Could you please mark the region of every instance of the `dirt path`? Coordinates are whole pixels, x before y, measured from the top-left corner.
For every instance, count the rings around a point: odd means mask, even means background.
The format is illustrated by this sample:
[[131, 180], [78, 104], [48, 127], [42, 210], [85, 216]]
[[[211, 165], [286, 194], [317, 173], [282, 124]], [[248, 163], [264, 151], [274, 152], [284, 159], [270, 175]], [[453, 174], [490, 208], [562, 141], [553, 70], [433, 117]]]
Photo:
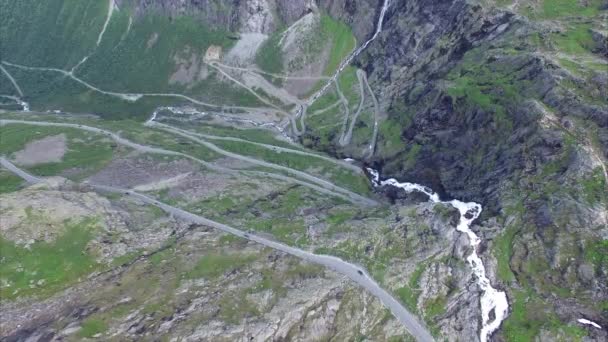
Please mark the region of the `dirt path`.
[[359, 86], [360, 100], [358, 108], [350, 122], [350, 124], [347, 132], [340, 137], [339, 142], [340, 145], [343, 146], [350, 144], [352, 137], [352, 133], [355, 125], [362, 110], [364, 104], [365, 98], [365, 91], [363, 82], [363, 78], [366, 78], [364, 70], [357, 69], [356, 73], [358, 81]]
[[10, 80], [14, 87], [17, 91], [20, 97], [23, 97], [24, 95], [21, 89], [16, 81], [8, 71], [1, 65], [0, 64], [0, 69], [7, 77]]

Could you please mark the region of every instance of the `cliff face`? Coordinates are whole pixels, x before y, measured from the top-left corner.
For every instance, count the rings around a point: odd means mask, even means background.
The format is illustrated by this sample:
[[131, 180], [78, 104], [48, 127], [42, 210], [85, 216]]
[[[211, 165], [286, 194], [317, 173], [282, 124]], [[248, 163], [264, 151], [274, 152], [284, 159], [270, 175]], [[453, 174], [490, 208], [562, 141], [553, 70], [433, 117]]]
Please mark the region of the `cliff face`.
[[271, 33], [282, 25], [290, 25], [301, 17], [312, 5], [312, 1], [264, 0], [238, 0], [226, 1], [204, 0], [189, 0], [185, 1], [165, 0], [156, 1], [150, 0], [118, 0], [119, 5], [126, 5], [135, 6], [139, 15], [153, 11], [173, 16], [177, 16], [186, 14], [200, 18], [204, 22], [215, 28], [244, 33]]
[[[608, 272], [604, 259], [608, 229], [606, 161], [608, 157], [608, 116], [606, 62], [605, 9], [595, 3], [579, 4], [569, 11], [509, 2], [502, 8], [493, 2], [411, 0], [391, 2], [381, 34], [353, 63], [364, 70], [381, 105], [381, 122], [392, 129], [381, 130], [374, 156], [354, 155], [381, 169], [384, 176], [422, 183], [441, 193], [443, 197], [480, 202], [484, 205], [483, 220], [495, 222], [498, 229], [479, 232], [488, 242], [484, 253], [493, 281], [506, 286], [514, 312], [504, 326], [503, 335], [508, 339], [525, 323], [527, 336], [570, 336], [546, 322], [556, 319], [565, 326], [574, 324], [581, 315], [608, 326], [606, 307]], [[373, 34], [383, 0], [324, 0], [315, 2], [282, 0], [217, 2], [201, 0], [185, 2], [140, 0], [136, 3], [140, 10], [159, 9], [172, 15], [183, 13], [199, 15], [202, 20], [231, 31], [271, 33], [296, 21], [309, 10], [319, 8], [349, 25], [360, 44]], [[522, 312], [534, 311], [534, 304], [547, 307], [537, 318], [524, 316], [529, 323], [516, 321]], [[338, 156], [348, 152], [335, 140], [324, 149]], [[592, 330], [588, 334], [598, 338], [605, 332]]]
[[[502, 335], [511, 338], [517, 314], [541, 303], [548, 307], [539, 318], [529, 318], [539, 325], [528, 329], [535, 334], [554, 334], [551, 328], [541, 322], [556, 316], [565, 324], [584, 314], [606, 324], [608, 317], [604, 299], [608, 297], [606, 264], [593, 255], [600, 251], [606, 252], [606, 239], [608, 235], [607, 204], [608, 114], [606, 60], [603, 54], [604, 42], [588, 39], [581, 49], [568, 47], [585, 38], [570, 39], [571, 31], [558, 29], [556, 25], [573, 25], [591, 37], [591, 26], [601, 25], [605, 12], [589, 17], [581, 16], [542, 18], [543, 14], [523, 16], [513, 7], [505, 9], [463, 1], [420, 1], [394, 1], [386, 18], [383, 32], [355, 62], [365, 70], [382, 104], [386, 120], [398, 128], [403, 149], [391, 150], [382, 142], [390, 137], [381, 135], [375, 156], [368, 161], [382, 169], [385, 176], [423, 183], [442, 193], [444, 197], [483, 202], [485, 219], [496, 216], [500, 226], [499, 232], [480, 231], [489, 241], [486, 258], [497, 257], [497, 281], [507, 285], [514, 312], [504, 328]], [[591, 331], [597, 339], [605, 332]], [[582, 60], [598, 62], [593, 66]]]

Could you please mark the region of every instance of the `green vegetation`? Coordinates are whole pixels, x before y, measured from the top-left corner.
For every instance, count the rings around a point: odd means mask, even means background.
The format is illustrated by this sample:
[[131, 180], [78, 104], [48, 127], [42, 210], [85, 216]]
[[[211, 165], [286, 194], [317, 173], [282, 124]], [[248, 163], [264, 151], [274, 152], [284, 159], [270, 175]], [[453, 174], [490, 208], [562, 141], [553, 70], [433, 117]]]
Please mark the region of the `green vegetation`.
[[513, 224], [504, 231], [502, 235], [498, 237], [494, 240], [495, 246], [494, 254], [497, 260], [497, 273], [499, 278], [504, 282], [510, 282], [516, 279], [511, 270], [510, 265], [510, 261], [513, 254], [513, 240], [518, 230]]
[[582, 54], [589, 53], [589, 50], [593, 48], [594, 44], [590, 30], [590, 24], [579, 24], [581, 25], [576, 25], [562, 34], [553, 34], [552, 37], [556, 44], [558, 49], [570, 54]]
[[360, 95], [358, 83], [358, 79], [356, 73], [356, 68], [349, 65], [343, 70], [338, 79], [338, 83], [343, 94], [348, 101], [352, 111], [355, 111], [358, 107], [360, 100]]
[[58, 72], [38, 70], [24, 70], [9, 66], [5, 66], [18, 81], [22, 89], [26, 95], [26, 99], [35, 110], [55, 110], [59, 108], [63, 111], [77, 113], [95, 113], [106, 119], [123, 119], [127, 117], [143, 121], [159, 106], [173, 105], [185, 103], [182, 99], [167, 97], [144, 97], [134, 102], [127, 101], [116, 97], [100, 93], [90, 89], [72, 79], [65, 76]]
[[581, 183], [583, 190], [583, 194], [584, 198], [590, 205], [594, 205], [600, 203], [608, 203], [608, 184], [607, 184], [601, 167], [597, 167], [591, 175], [582, 179]]
[[265, 148], [249, 144], [244, 144], [240, 142], [226, 141], [220, 141], [218, 140], [213, 143], [226, 150], [243, 155], [250, 156], [269, 162], [313, 174], [323, 178], [327, 177], [337, 185], [342, 186], [359, 193], [366, 194], [370, 192], [370, 185], [366, 178], [361, 175], [324, 160], [287, 152], [276, 152]]
[[260, 315], [256, 305], [247, 298], [245, 291], [237, 294], [227, 293], [222, 296], [219, 302], [219, 315], [222, 320], [231, 324], [238, 324], [243, 318]]
[[555, 18], [567, 16], [593, 16], [599, 13], [599, 10], [602, 3], [602, 0], [592, 0], [583, 2], [568, 0], [542, 0], [542, 12], [539, 14], [544, 18]]
[[356, 40], [349, 26], [339, 21], [335, 20], [325, 13], [321, 17], [321, 35], [327, 39], [331, 40], [331, 46], [329, 59], [324, 72], [325, 75], [331, 75], [338, 67], [344, 58], [354, 50], [356, 46]]
[[547, 303], [536, 295], [529, 291], [514, 291], [512, 311], [503, 324], [503, 334], [507, 341], [512, 342], [522, 342], [535, 340], [541, 328], [556, 334], [558, 333], [564, 335], [566, 341], [582, 341], [583, 337], [587, 334], [585, 330], [577, 326], [568, 325], [560, 321]]
[[81, 178], [99, 169], [109, 162], [114, 154], [114, 150], [109, 142], [105, 137], [75, 129], [60, 127], [47, 127], [19, 124], [6, 125], [0, 128], [0, 136], [2, 136], [2, 143], [0, 146], [0, 153], [9, 155], [8, 154], [16, 152], [25, 147], [26, 143], [49, 136], [60, 134], [65, 134], [67, 137], [67, 151], [60, 162], [46, 163], [33, 166], [26, 168], [35, 174], [42, 176], [52, 176], [60, 174], [64, 170], [77, 168], [81, 170], [74, 178]]
[[[283, 53], [279, 42], [284, 32], [283, 30], [277, 30], [273, 35], [264, 42], [257, 52], [255, 59], [256, 64], [265, 72], [275, 74], [283, 74]], [[266, 75], [262, 75], [276, 85], [281, 86], [283, 79]]]
[[419, 288], [419, 282], [422, 275], [427, 266], [426, 263], [420, 263], [416, 269], [412, 273], [409, 278], [407, 286], [401, 287], [395, 291], [400, 300], [406, 305], [406, 307], [414, 312], [418, 312], [417, 306], [418, 298], [420, 294], [421, 290]]
[[[0, 95], [19, 96], [18, 92], [9, 78], [5, 74], [1, 69], [0, 72]], [[14, 100], [0, 96], [0, 105], [4, 106], [16, 104]]]
[[425, 308], [425, 316], [429, 318], [432, 318], [440, 315], [444, 313], [446, 309], [447, 300], [444, 296], [440, 296], [426, 302], [424, 306]]
[[482, 63], [483, 53], [482, 49], [473, 49], [465, 54], [462, 63], [449, 74], [448, 78], [452, 83], [447, 90], [448, 94], [454, 99], [454, 104], [457, 109], [463, 111], [470, 111], [478, 108], [492, 114], [496, 133], [502, 135], [509, 135], [513, 128], [513, 124], [508, 113], [509, 106], [521, 98], [521, 92], [526, 81], [518, 80], [516, 75], [510, 71], [511, 63], [500, 63], [492, 64]]
[[271, 219], [254, 219], [248, 223], [248, 227], [258, 232], [264, 232], [272, 234], [276, 239], [287, 244], [295, 246], [307, 245], [309, 243], [306, 235], [307, 230], [303, 220], [301, 219], [269, 218]]
[[286, 275], [289, 278], [306, 279], [318, 277], [322, 277], [325, 273], [325, 267], [315, 264], [305, 263], [299, 262], [293, 265], [287, 270]]
[[61, 68], [70, 68], [94, 49], [99, 34], [105, 21], [108, 10], [109, 1], [93, 0], [74, 1], [50, 0], [43, 1], [33, 0], [23, 0], [18, 2], [6, 1], [0, 2], [0, 20], [3, 24], [0, 28], [0, 40], [2, 44], [2, 59], [12, 62], [32, 66], [43, 66]]
[[0, 275], [3, 285], [0, 289], [0, 297], [8, 299], [35, 294], [43, 296], [49, 295], [76, 281], [95, 270], [97, 266], [95, 259], [87, 250], [87, 245], [92, 238], [97, 224], [95, 219], [86, 219], [79, 222], [69, 222], [65, 224], [64, 230], [53, 242], [36, 241], [27, 248], [17, 245], [0, 237]]
[[584, 249], [584, 259], [588, 262], [592, 263], [598, 271], [603, 267], [608, 266], [608, 240], [594, 240], [589, 242], [588, 240], [587, 245]]
[[[193, 58], [201, 58], [205, 50], [212, 44], [227, 49], [235, 42], [228, 38], [229, 33], [210, 29], [194, 17], [180, 16], [170, 18], [164, 15], [152, 13], [135, 17], [129, 33], [125, 35], [130, 14], [128, 11], [115, 12], [111, 22], [98, 49], [78, 70], [77, 75], [101, 88], [119, 92], [161, 93], [166, 92], [188, 92], [186, 85], [169, 84], [170, 77], [178, 68], [179, 60], [187, 61]], [[193, 88], [191, 93], [202, 94], [204, 89], [208, 100], [223, 98], [230, 94], [221, 94], [229, 90], [232, 94], [237, 92], [226, 84], [222, 86], [219, 82], [211, 78]], [[231, 102], [241, 103], [236, 96]]]
[[0, 169], [0, 194], [12, 192], [20, 189], [22, 184], [23, 184], [23, 180], [19, 177], [3, 169]]
[[534, 340], [538, 333], [542, 325], [546, 315], [544, 306], [540, 300], [521, 291], [514, 291], [513, 296], [513, 300], [512, 311], [503, 324], [504, 334], [507, 340], [511, 342], [521, 342]]
[[411, 145], [406, 153], [404, 163], [404, 168], [407, 169], [412, 169], [415, 165], [419, 154], [421, 150], [422, 146], [415, 143]]
[[199, 259], [194, 268], [186, 273], [187, 278], [204, 278], [213, 279], [233, 270], [238, 269], [250, 263], [256, 259], [256, 257], [252, 255], [232, 254], [208, 254]]
[[[195, 142], [183, 137], [156, 128], [143, 126], [141, 123], [130, 120], [110, 121], [104, 121], [100, 120], [89, 123], [85, 121], [83, 123], [96, 127], [106, 129], [134, 142], [144, 145], [159, 147], [171, 151], [180, 152], [199, 159], [209, 162], [219, 158], [219, 154]], [[168, 158], [171, 156], [163, 156], [163, 158]]]
[[401, 152], [407, 147], [401, 138], [402, 130], [403, 129], [401, 125], [393, 120], [389, 119], [380, 123], [379, 130], [379, 144], [381, 145], [381, 149], [385, 155], [389, 155]]
[[[84, 56], [91, 56], [75, 71], [75, 75], [105, 91], [140, 93], [182, 93], [204, 97], [205, 101], [216, 104], [247, 105], [260, 105], [259, 101], [250, 93], [218, 80], [213, 70], [203, 82], [196, 80], [185, 83], [171, 81], [171, 76], [187, 61], [200, 58], [208, 46], [215, 45], [228, 49], [234, 42], [227, 32], [212, 30], [202, 24], [198, 19], [185, 16], [170, 17], [154, 13], [143, 16], [134, 16], [128, 3], [122, 4], [119, 11], [114, 11], [99, 47], [96, 47], [97, 38], [106, 19], [108, 1], [63, 1], [53, 0], [42, 2], [27, 0], [14, 5], [0, 5], [0, 17], [5, 24], [0, 29], [0, 38], [6, 53], [1, 57], [7, 61], [35, 67], [51, 67], [68, 70], [75, 66]], [[162, 105], [190, 103], [181, 98], [147, 96], [133, 102], [96, 92], [57, 72], [38, 70], [23, 70], [6, 66], [23, 89], [32, 108], [42, 110], [59, 108], [69, 112], [98, 113], [105, 117], [134, 117], [142, 119], [150, 114], [154, 108]], [[44, 42], [53, 41], [52, 47]], [[23, 37], [27, 37], [27, 43], [23, 44]], [[131, 25], [130, 18], [136, 18]]]
[[[195, 128], [194, 132], [211, 135], [225, 137], [231, 137], [238, 138], [252, 142], [265, 144], [283, 147], [298, 150], [306, 150], [299, 145], [290, 143], [280, 138], [276, 137], [275, 133], [271, 130], [254, 128], [250, 129], [243, 129], [235, 127], [201, 124], [197, 124]], [[170, 125], [184, 129], [191, 129], [194, 128], [190, 126], [186, 127], [181, 121], [167, 121]], [[207, 139], [212, 142], [218, 141], [213, 139]], [[313, 153], [316, 151], [309, 151]]]
[[78, 332], [78, 335], [81, 337], [90, 338], [97, 334], [103, 333], [108, 329], [107, 324], [103, 321], [99, 319], [95, 319], [89, 318], [82, 323], [81, 328]]

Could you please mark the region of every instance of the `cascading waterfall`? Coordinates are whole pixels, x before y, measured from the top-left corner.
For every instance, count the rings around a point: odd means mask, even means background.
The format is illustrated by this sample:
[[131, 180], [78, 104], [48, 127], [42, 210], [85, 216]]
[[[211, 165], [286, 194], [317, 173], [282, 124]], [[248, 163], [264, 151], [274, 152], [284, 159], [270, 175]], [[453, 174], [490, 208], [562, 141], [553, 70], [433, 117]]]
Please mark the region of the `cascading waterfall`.
[[[478, 279], [477, 282], [483, 293], [480, 299], [482, 314], [482, 328], [480, 332], [480, 341], [486, 342], [492, 333], [498, 329], [508, 313], [508, 301], [505, 292], [493, 288], [486, 274], [484, 265], [476, 250], [481, 240], [470, 228], [471, 223], [480, 215], [482, 208], [480, 204], [472, 202], [467, 203], [457, 200], [441, 201], [438, 195], [431, 190], [421, 185], [412, 183], [401, 183], [392, 178], [380, 182], [379, 173], [372, 169], [368, 169], [372, 177], [375, 186], [389, 185], [403, 189], [408, 192], [419, 191], [427, 194], [432, 202], [448, 204], [460, 211], [460, 218], [457, 230], [466, 234], [474, 251], [466, 258]], [[371, 42], [375, 40], [382, 30], [385, 15], [391, 0], [385, 0], [381, 9], [374, 35], [342, 61], [337, 70], [322, 88], [309, 98], [305, 106], [300, 106], [295, 117], [302, 115], [305, 107], [310, 105], [323, 95], [340, 74], [352, 60], [368, 47]], [[490, 320], [490, 315], [493, 310], [495, 319]]]
[[30, 107], [29, 103], [24, 101], [20, 98], [15, 96], [7, 95], [0, 95], [1, 98], [6, 98], [14, 101], [19, 105], [22, 107], [22, 111], [24, 112], [28, 112], [30, 111]]
[[[485, 268], [481, 259], [477, 253], [477, 247], [481, 241], [480, 239], [470, 228], [473, 221], [478, 218], [482, 210], [481, 204], [470, 202], [466, 203], [458, 200], [445, 201], [441, 201], [438, 194], [424, 186], [417, 184], [404, 182], [402, 183], [393, 178], [382, 181], [380, 179], [379, 173], [375, 170], [368, 168], [368, 172], [372, 175], [372, 181], [374, 186], [383, 186], [387, 185], [403, 189], [407, 192], [418, 191], [428, 195], [430, 199], [433, 203], [439, 203], [448, 204], [457, 209], [460, 214], [460, 219], [457, 226], [457, 230], [464, 233], [468, 236], [473, 252], [466, 258], [477, 277], [477, 282], [482, 291], [480, 302], [482, 314], [482, 328], [480, 332], [480, 340], [483, 342], [487, 341], [491, 334], [498, 329], [508, 313], [508, 301], [505, 292], [494, 289], [486, 275]], [[494, 311], [494, 319], [490, 320], [490, 313]]]

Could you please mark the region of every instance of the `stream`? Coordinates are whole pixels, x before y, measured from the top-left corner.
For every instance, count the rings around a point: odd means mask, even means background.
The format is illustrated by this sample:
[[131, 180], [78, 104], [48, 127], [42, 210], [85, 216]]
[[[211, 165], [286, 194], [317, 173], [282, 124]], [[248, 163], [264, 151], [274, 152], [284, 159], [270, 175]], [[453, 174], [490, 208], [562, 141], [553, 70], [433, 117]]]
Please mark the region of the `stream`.
[[[372, 180], [374, 187], [385, 186], [391, 186], [403, 189], [407, 192], [419, 191], [429, 196], [430, 201], [434, 203], [441, 203], [450, 205], [459, 211], [460, 215], [459, 223], [456, 228], [459, 232], [466, 233], [473, 251], [467, 258], [477, 278], [477, 283], [482, 291], [480, 302], [482, 314], [482, 328], [480, 332], [480, 341], [484, 342], [488, 340], [492, 333], [498, 329], [508, 313], [508, 301], [505, 292], [494, 289], [486, 275], [485, 268], [481, 259], [477, 253], [477, 246], [480, 244], [481, 240], [470, 228], [473, 221], [478, 218], [481, 213], [482, 209], [480, 204], [473, 202], [463, 202], [455, 199], [448, 201], [441, 201], [438, 194], [426, 187], [418, 184], [405, 182], [399, 182], [393, 178], [380, 181], [379, 171], [368, 168], [366, 169], [372, 176]], [[494, 319], [489, 318], [492, 311], [494, 314]]]

